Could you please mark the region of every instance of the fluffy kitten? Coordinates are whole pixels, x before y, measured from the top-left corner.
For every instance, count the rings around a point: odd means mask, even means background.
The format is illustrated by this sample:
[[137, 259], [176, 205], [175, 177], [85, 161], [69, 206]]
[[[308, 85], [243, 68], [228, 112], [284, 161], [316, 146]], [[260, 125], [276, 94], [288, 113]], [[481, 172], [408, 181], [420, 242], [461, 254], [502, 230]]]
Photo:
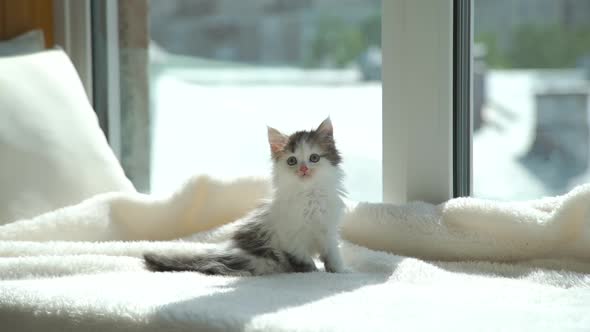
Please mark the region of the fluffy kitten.
[[341, 157], [335, 145], [331, 121], [327, 117], [316, 130], [300, 131], [288, 136], [272, 128], [268, 127], [268, 136], [273, 162], [273, 181], [274, 193], [272, 199], [242, 219], [235, 222], [228, 227], [230, 240], [226, 241], [215, 248], [189, 256], [179, 257], [168, 257], [156, 254], [144, 254], [146, 267], [153, 271], [198, 271], [206, 274], [225, 275], [258, 275], [287, 272], [308, 272], [317, 270], [313, 258], [319, 256], [328, 272], [345, 272], [338, 248], [338, 224], [343, 213], [344, 205], [341, 197], [343, 193], [342, 184]]

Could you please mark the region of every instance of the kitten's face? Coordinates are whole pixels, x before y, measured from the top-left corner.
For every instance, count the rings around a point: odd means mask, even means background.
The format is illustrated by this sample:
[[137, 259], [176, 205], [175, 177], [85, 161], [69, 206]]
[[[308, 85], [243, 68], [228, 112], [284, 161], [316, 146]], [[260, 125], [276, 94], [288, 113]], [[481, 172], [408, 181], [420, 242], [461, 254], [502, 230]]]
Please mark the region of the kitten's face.
[[288, 136], [287, 136], [272, 128], [268, 129], [269, 142], [274, 163], [275, 175], [282, 180], [294, 179], [305, 182], [310, 182], [327, 175], [342, 161], [339, 153], [335, 146], [333, 135], [333, 129], [329, 117], [315, 130], [309, 131], [300, 131]]

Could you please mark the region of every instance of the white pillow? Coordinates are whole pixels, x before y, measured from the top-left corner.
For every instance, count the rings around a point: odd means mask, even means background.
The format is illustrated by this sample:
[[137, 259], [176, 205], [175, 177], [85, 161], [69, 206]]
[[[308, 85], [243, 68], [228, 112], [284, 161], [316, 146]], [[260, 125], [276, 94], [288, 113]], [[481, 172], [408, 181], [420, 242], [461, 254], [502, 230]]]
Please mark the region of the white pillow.
[[24, 54], [42, 51], [45, 47], [45, 43], [44, 36], [42, 30], [37, 29], [27, 32], [9, 40], [0, 41], [0, 56], [6, 56], [13, 55]]
[[0, 57], [0, 225], [19, 219], [32, 217], [42, 213], [79, 202], [96, 194], [111, 191], [135, 191], [133, 185], [126, 177], [98, 124], [97, 118], [88, 100], [80, 80], [70, 60], [64, 52], [56, 49], [27, 55], [7, 57]]

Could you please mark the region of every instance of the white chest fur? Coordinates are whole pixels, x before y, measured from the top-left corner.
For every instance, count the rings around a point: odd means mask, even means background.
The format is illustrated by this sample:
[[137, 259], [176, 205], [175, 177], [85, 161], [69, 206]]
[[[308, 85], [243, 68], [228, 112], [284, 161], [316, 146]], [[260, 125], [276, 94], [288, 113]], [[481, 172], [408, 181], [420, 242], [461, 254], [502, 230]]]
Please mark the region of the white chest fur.
[[319, 253], [327, 242], [329, 237], [337, 235], [337, 229], [343, 210], [343, 203], [337, 191], [331, 190], [323, 190], [319, 188], [308, 188], [308, 189], [275, 198], [271, 211], [272, 226], [277, 236], [278, 246], [290, 252], [305, 255], [313, 255]]

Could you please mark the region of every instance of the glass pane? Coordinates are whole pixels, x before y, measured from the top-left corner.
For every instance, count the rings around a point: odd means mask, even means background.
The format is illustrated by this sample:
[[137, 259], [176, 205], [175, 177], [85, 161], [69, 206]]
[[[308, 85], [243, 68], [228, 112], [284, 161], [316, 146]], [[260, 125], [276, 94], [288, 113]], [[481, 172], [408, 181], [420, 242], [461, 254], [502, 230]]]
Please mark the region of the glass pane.
[[565, 193], [575, 185], [589, 181], [589, 145], [590, 43], [590, 1], [519, 0], [515, 1], [474, 0], [474, 127], [473, 158], [474, 193], [477, 197], [505, 200], [524, 200]]
[[345, 185], [352, 199], [381, 201], [381, 100], [380, 1], [368, 0], [240, 0], [149, 1], [149, 72], [151, 121], [151, 157], [150, 186], [152, 192], [169, 192], [192, 174], [208, 174], [219, 178], [230, 179], [242, 176], [269, 176], [271, 167], [266, 125], [288, 132], [316, 127], [327, 115], [332, 118], [337, 144], [343, 155], [343, 165], [346, 175]]

